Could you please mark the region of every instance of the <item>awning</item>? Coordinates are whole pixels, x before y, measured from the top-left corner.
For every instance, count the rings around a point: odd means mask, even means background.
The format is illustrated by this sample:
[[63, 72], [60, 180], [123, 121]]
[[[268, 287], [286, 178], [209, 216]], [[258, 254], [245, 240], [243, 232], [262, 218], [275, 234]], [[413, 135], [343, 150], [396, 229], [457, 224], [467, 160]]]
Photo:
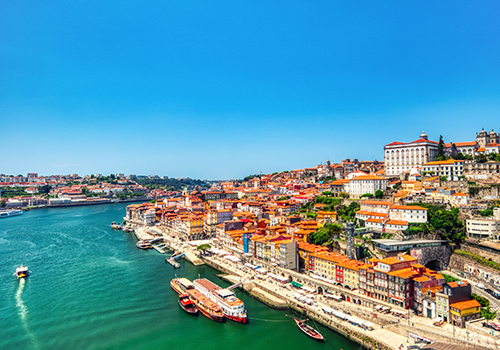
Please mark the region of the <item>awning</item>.
[[335, 310], [327, 306], [322, 306], [322, 310], [326, 313], [329, 314], [333, 314], [333, 313]]
[[373, 328], [374, 324], [368, 321], [366, 321], [363, 323], [363, 327], [364, 326], [368, 328]]
[[314, 293], [317, 291], [314, 289], [306, 286], [302, 286], [301, 288], [306, 291], [309, 292]]
[[303, 285], [294, 281], [293, 281], [289, 283], [295, 287], [300, 288], [303, 286]]
[[240, 259], [232, 255], [225, 255], [227, 256], [223, 256], [227, 259], [234, 262], [240, 262]]
[[245, 263], [245, 266], [249, 268], [254, 269], [257, 267], [249, 263]]

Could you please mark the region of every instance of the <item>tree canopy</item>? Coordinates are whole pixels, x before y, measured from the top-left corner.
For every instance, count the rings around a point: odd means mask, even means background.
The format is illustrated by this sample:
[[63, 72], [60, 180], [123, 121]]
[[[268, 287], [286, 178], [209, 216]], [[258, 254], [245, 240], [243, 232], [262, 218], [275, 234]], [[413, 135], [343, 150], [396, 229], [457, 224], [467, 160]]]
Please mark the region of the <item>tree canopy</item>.
[[326, 224], [315, 232], [310, 234], [308, 238], [309, 242], [310, 243], [318, 245], [322, 245], [330, 241], [333, 237], [338, 235], [345, 228], [339, 224]]
[[458, 219], [459, 209], [454, 207], [450, 210], [446, 210], [444, 206], [440, 206], [423, 203], [419, 203], [417, 204], [408, 204], [411, 205], [417, 205], [428, 209], [428, 223], [421, 223], [419, 226], [426, 234], [436, 232], [440, 234], [443, 238], [456, 243], [463, 241], [466, 237], [464, 226], [462, 222]]

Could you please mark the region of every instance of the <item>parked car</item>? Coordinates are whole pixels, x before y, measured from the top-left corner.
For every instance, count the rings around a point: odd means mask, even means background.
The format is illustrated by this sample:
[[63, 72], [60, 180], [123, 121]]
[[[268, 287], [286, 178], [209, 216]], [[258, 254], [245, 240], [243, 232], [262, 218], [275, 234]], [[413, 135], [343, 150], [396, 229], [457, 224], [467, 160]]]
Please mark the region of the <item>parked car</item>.
[[474, 286], [480, 289], [484, 289], [485, 288], [484, 284], [480, 283], [478, 283]]
[[493, 292], [494, 291], [488, 288], [487, 288], [483, 290], [485, 290], [485, 291], [491, 295], [492, 295]]

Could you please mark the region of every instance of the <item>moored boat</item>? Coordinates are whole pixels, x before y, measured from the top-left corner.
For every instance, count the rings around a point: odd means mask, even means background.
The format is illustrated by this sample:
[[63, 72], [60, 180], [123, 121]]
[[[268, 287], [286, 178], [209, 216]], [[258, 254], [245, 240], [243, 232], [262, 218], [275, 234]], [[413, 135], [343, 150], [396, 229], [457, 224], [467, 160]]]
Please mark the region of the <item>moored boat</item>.
[[185, 278], [174, 278], [170, 283], [170, 285], [179, 295], [186, 294], [188, 290], [196, 289], [195, 288], [193, 284], [190, 280], [189, 280]]
[[209, 299], [199, 291], [195, 289], [191, 289], [187, 291], [187, 293], [199, 311], [204, 315], [210, 319], [219, 322], [223, 322], [224, 316], [222, 309], [214, 302]]
[[247, 323], [247, 315], [244, 303], [238, 298], [232, 290], [224, 289], [207, 279], [203, 278], [204, 279], [197, 279], [193, 281], [194, 287], [219, 306], [226, 317], [234, 321], [242, 323]]
[[29, 273], [28, 267], [21, 265], [21, 266], [17, 268], [15, 274], [17, 277], [19, 279], [28, 277]]
[[178, 302], [182, 309], [186, 312], [193, 315], [197, 315], [198, 314], [198, 310], [190, 298], [188, 294], [181, 294], [180, 293]]
[[136, 243], [136, 246], [140, 249], [146, 250], [148, 249], [152, 249], [153, 247], [151, 243], [144, 241], [141, 240]]
[[306, 323], [307, 319], [301, 320], [294, 317], [293, 317], [298, 327], [307, 335], [312, 338], [316, 340], [323, 341], [324, 339], [320, 332], [315, 329]]
[[180, 295], [187, 294], [199, 311], [207, 317], [218, 322], [222, 322], [224, 318], [224, 315], [221, 308], [217, 304], [213, 302], [196, 289], [191, 281], [185, 278], [173, 278], [170, 284], [172, 288]]

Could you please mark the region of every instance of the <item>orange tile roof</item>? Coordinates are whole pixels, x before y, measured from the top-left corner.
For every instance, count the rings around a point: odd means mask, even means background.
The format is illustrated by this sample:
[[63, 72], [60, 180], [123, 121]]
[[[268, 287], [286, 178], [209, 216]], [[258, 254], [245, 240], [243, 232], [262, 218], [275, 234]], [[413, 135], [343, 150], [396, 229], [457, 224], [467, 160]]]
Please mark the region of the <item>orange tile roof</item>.
[[473, 299], [473, 300], [464, 301], [455, 303], [454, 304], [450, 304], [450, 308], [454, 308], [459, 310], [463, 310], [481, 306], [477, 300]]
[[380, 213], [367, 211], [362, 211], [360, 210], [355, 212], [355, 213], [361, 215], [379, 216], [380, 217], [386, 217], [389, 215], [386, 213]]
[[364, 200], [366, 201], [362, 201], [361, 204], [376, 205], [390, 206], [394, 204], [393, 202], [388, 201], [384, 201], [368, 200]]
[[386, 224], [391, 225], [396, 225], [407, 226], [408, 224], [408, 222], [406, 221], [392, 220], [388, 220], [386, 223]]
[[429, 209], [422, 207], [418, 206], [414, 206], [398, 205], [393, 205], [389, 208], [391, 209], [406, 210], [425, 210], [427, 211]]
[[413, 280], [416, 282], [422, 282], [431, 280], [429, 278], [425, 276], [421, 276], [421, 277], [414, 278]]
[[362, 175], [351, 179], [351, 181], [368, 180], [385, 180], [387, 179], [374, 175]]

